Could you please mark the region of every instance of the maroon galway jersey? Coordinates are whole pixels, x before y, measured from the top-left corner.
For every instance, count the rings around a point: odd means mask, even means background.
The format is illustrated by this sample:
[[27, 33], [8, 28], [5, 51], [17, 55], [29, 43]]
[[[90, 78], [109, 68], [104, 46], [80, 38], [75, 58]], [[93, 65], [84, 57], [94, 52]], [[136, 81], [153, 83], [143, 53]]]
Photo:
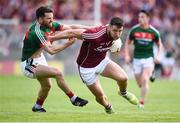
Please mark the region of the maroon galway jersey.
[[78, 58], [77, 59], [77, 64], [82, 67], [89, 68], [91, 68], [97, 66], [106, 56], [106, 54], [112, 44], [113, 38], [108, 35], [107, 30], [107, 26], [101, 26], [99, 27], [93, 28], [85, 31], [82, 35], [83, 41]]

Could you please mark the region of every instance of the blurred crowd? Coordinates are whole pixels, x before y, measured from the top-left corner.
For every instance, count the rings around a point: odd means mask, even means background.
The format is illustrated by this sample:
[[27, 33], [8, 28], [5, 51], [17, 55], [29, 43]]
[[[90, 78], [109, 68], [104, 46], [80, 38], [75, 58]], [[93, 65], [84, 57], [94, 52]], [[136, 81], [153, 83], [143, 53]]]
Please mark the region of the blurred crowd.
[[[172, 72], [171, 67], [175, 65], [180, 69], [180, 0], [101, 0], [101, 22], [104, 24], [108, 23], [109, 19], [113, 16], [118, 16], [122, 18], [125, 22], [127, 29], [131, 27], [137, 23], [137, 15], [140, 9], [144, 9], [150, 11], [151, 17], [151, 24], [159, 30], [161, 34], [163, 43], [165, 48], [163, 60], [162, 65], [165, 66], [163, 75], [168, 77], [171, 70]], [[20, 23], [28, 23], [32, 22], [35, 18], [35, 11], [39, 6], [44, 5], [49, 5], [53, 8], [54, 12], [55, 19], [72, 20], [94, 20], [94, 4], [95, 0], [0, 0], [0, 20], [10, 19], [14, 19], [20, 21]], [[22, 45], [17, 43], [22, 37], [23, 31], [22, 27], [15, 28], [10, 26], [10, 31], [5, 25], [0, 25], [1, 29], [0, 30], [0, 54], [7, 55], [9, 54], [8, 48], [12, 50], [14, 46], [20, 47]], [[14, 35], [18, 35], [19, 32], [20, 37], [9, 36], [11, 31]], [[6, 40], [12, 40], [9, 42]], [[15, 30], [12, 32], [13, 28]]]
[[64, 19], [83, 20], [92, 20], [93, 18], [93, 12], [94, 0], [0, 0], [0, 18], [8, 19], [12, 19], [13, 18], [18, 19], [22, 22], [30, 22], [35, 19], [35, 11], [39, 6], [44, 5], [49, 5], [53, 8], [54, 12], [55, 19]]

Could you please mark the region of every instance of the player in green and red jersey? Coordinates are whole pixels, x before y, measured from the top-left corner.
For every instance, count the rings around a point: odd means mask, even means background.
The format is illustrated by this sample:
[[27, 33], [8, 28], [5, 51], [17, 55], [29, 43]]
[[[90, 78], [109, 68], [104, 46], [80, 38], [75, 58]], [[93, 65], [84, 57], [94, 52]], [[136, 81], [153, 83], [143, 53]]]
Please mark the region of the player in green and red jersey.
[[54, 34], [55, 31], [60, 31], [68, 29], [78, 29], [80, 28], [85, 29], [89, 28], [87, 26], [79, 25], [61, 25], [56, 22], [53, 21], [53, 12], [49, 7], [43, 6], [36, 10], [37, 21], [32, 24], [29, 29], [26, 33], [23, 42], [22, 56], [21, 63], [22, 70], [24, 75], [30, 78], [34, 78], [38, 80], [41, 86], [39, 91], [37, 100], [35, 105], [33, 106], [32, 111], [37, 112], [46, 112], [46, 111], [42, 106], [46, 98], [51, 87], [51, 83], [50, 78], [55, 78], [60, 89], [61, 88], [65, 94], [69, 97], [73, 105], [78, 106], [83, 106], [87, 104], [89, 102], [86, 100], [76, 96], [71, 90], [68, 86], [64, 79], [63, 73], [58, 70], [58, 69], [48, 66], [48, 65], [44, 56], [42, 52], [43, 50], [49, 53], [50, 54], [54, 54], [59, 52], [71, 45], [74, 41], [73, 37], [63, 45], [57, 44], [56, 45], [51, 42], [47, 41], [47, 36], [50, 35]]
[[[162, 50], [162, 45], [159, 32], [151, 25], [149, 24], [150, 18], [150, 16], [148, 12], [144, 10], [141, 10], [138, 18], [139, 24], [136, 25], [130, 30], [128, 38], [125, 44], [125, 61], [126, 63], [130, 63], [131, 59], [130, 60], [129, 46], [131, 43], [132, 41], [134, 45], [133, 64], [133, 68], [136, 80], [138, 85], [141, 89], [141, 92], [140, 107], [144, 107], [145, 95], [146, 97], [149, 87], [149, 85], [148, 84], [150, 76], [151, 76], [154, 69], [154, 63], [158, 63], [159, 61], [159, 57]], [[158, 47], [158, 51], [157, 55], [154, 56], [153, 51], [153, 44], [156, 43]]]

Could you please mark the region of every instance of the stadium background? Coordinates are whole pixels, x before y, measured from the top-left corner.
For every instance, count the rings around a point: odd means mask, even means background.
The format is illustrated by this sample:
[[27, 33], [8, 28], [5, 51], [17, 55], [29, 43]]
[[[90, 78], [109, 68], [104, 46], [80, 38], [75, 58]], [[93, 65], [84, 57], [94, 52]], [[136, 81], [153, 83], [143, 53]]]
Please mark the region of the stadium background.
[[[125, 29], [122, 38], [124, 42], [130, 27], [137, 23], [137, 14], [140, 9], [145, 9], [151, 12], [151, 24], [157, 28], [160, 31], [165, 50], [162, 56], [160, 68], [158, 72], [159, 77], [174, 79], [180, 79], [180, 29], [180, 0], [0, 0], [0, 75], [21, 75], [19, 64], [21, 56], [22, 41], [24, 34], [28, 27], [35, 18], [35, 11], [39, 6], [44, 5], [50, 5], [54, 10], [54, 15], [56, 20], [63, 24], [70, 24], [74, 23], [92, 25], [106, 24], [112, 16], [120, 16], [125, 22]], [[79, 41], [67, 49], [53, 56], [46, 54], [46, 56], [50, 64], [62, 70], [67, 74], [77, 74], [76, 58], [78, 53], [81, 42]], [[111, 54], [112, 59], [121, 64], [128, 73], [131, 78], [133, 76], [131, 66], [124, 65], [124, 53], [122, 49], [120, 56], [116, 57]]]
[[[180, 75], [180, 22], [180, 0], [0, 0], [0, 122], [81, 122], [107, 122], [147, 122], [180, 122]], [[55, 18], [61, 23], [65, 23], [69, 24], [73, 23], [93, 25], [106, 24], [112, 16], [119, 16], [123, 18], [126, 23], [125, 29], [122, 38], [124, 42], [129, 28], [137, 23], [137, 12], [142, 8], [150, 10], [152, 14], [152, 19], [151, 23], [160, 31], [165, 46], [165, 50], [161, 60], [168, 72], [163, 73], [163, 77], [161, 74], [161, 70], [159, 70], [159, 76], [165, 79], [159, 79], [154, 83], [149, 83], [150, 87], [150, 92], [148, 96], [146, 106], [144, 110], [141, 110], [135, 106], [131, 105], [117, 94], [117, 87], [115, 82], [111, 79], [100, 77], [102, 86], [107, 96], [112, 103], [116, 114], [111, 115], [107, 115], [104, 111], [101, 106], [97, 104], [93, 96], [82, 82], [80, 78], [77, 74], [77, 68], [75, 60], [77, 56], [81, 42], [77, 42], [66, 50], [59, 53], [54, 56], [50, 56], [46, 54], [48, 61], [50, 61], [52, 65], [64, 71], [66, 74], [65, 78], [74, 92], [81, 97], [88, 99], [89, 103], [86, 107], [80, 108], [72, 106], [72, 105], [64, 93], [57, 87], [55, 81], [44, 106], [48, 112], [44, 114], [34, 113], [31, 111], [32, 105], [34, 102], [39, 88], [39, 84], [36, 80], [29, 79], [21, 74], [19, 64], [21, 55], [22, 41], [25, 31], [29, 26], [35, 17], [35, 9], [44, 4], [52, 6], [55, 12]], [[132, 67], [124, 64], [123, 55], [123, 49], [118, 57], [110, 56], [123, 67], [132, 78]], [[139, 89], [134, 79], [129, 79], [128, 90], [139, 96]], [[170, 74], [172, 66], [174, 68], [172, 74]]]

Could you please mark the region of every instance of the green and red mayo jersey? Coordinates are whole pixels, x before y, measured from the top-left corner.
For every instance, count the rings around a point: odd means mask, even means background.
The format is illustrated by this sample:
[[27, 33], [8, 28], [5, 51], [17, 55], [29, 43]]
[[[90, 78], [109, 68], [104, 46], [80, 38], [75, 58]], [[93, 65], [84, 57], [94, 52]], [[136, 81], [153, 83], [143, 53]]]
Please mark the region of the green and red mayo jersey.
[[153, 44], [154, 42], [158, 43], [160, 39], [160, 35], [158, 31], [152, 26], [150, 25], [151, 26], [147, 29], [145, 29], [141, 28], [139, 24], [137, 25], [135, 25], [130, 31], [129, 36], [129, 40], [135, 41], [134, 42], [134, 47], [135, 45], [134, 52], [134, 58], [145, 58], [154, 57], [153, 50]]
[[49, 35], [53, 34], [55, 31], [59, 31], [61, 30], [63, 26], [56, 22], [54, 22], [53, 21], [52, 26], [51, 28], [40, 25], [37, 21], [33, 23], [30, 27], [28, 31], [26, 31], [25, 38], [24, 36], [23, 43], [22, 56], [21, 61], [24, 61], [31, 57], [33, 54], [43, 46], [47, 44], [48, 42], [46, 37]]

